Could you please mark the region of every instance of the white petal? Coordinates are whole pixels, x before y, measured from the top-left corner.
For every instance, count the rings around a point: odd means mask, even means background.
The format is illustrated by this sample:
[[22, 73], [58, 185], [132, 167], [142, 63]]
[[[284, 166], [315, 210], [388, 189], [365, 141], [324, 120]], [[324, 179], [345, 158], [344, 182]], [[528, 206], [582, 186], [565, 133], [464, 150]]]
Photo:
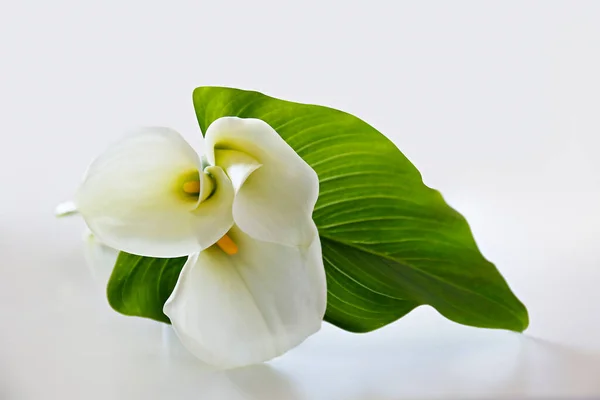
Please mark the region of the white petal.
[[[90, 229], [102, 242], [111, 247], [135, 254], [158, 257], [173, 257], [187, 255], [208, 247], [221, 237], [232, 225], [231, 208], [233, 193], [230, 181], [223, 174], [219, 175], [222, 182], [215, 182], [218, 187], [209, 199], [200, 203], [200, 199], [209, 195], [213, 188], [211, 179], [201, 171], [201, 163], [197, 154], [176, 131], [166, 128], [145, 128], [125, 138], [111, 147], [91, 164], [75, 198], [75, 205]], [[183, 185], [188, 179], [201, 181], [200, 195], [193, 196], [183, 192]], [[204, 207], [220, 217], [204, 221], [208, 213], [202, 211]], [[214, 202], [217, 196], [222, 202]]]
[[170, 319], [177, 334], [188, 349], [204, 362], [222, 368], [233, 368], [263, 362], [280, 355], [297, 345], [320, 328], [326, 305], [326, 284], [319, 240], [317, 234], [309, 247], [300, 248], [259, 241], [242, 232], [238, 227], [234, 226], [228, 235], [238, 245], [239, 251], [234, 255], [228, 255], [215, 245], [189, 258], [182, 271], [175, 289], [165, 304], [164, 311]]
[[[318, 195], [319, 184], [317, 174], [266, 122], [256, 119], [244, 119], [233, 117], [225, 117], [212, 122], [206, 133], [207, 159], [213, 164], [229, 157], [222, 151], [233, 150], [245, 153], [262, 166], [255, 170], [248, 172], [248, 166], [239, 168], [246, 172], [245, 180], [239, 189], [234, 201], [233, 212], [235, 223], [245, 232], [257, 239], [271, 242], [294, 245], [308, 245], [312, 239], [312, 214]], [[230, 159], [225, 167], [228, 173], [232, 168]]]

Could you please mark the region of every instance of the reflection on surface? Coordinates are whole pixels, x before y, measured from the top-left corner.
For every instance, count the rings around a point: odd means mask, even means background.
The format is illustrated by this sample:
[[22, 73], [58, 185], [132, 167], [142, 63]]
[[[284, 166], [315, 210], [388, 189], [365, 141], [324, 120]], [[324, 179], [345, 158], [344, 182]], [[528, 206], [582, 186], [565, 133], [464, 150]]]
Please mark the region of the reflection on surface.
[[[30, 242], [30, 229], [15, 224], [13, 237], [17, 245], [5, 253], [5, 263], [20, 267], [8, 270], [7, 279], [0, 280], [0, 294], [20, 302], [0, 302], [0, 315], [9, 328], [0, 331], [0, 393], [9, 395], [8, 399], [72, 398], [99, 399], [240, 399], [313, 400], [350, 399], [389, 400], [402, 398], [527, 397], [591, 396], [600, 392], [598, 355], [509, 332], [464, 327], [445, 320], [429, 307], [422, 307], [396, 323], [369, 334], [350, 334], [325, 323], [323, 329], [297, 348], [268, 364], [225, 372], [213, 371], [201, 364], [184, 349], [169, 326], [146, 319], [123, 316], [111, 310], [105, 299], [104, 288], [108, 275], [113, 254], [99, 253], [104, 261], [95, 266], [94, 279], [87, 268], [81, 243], [67, 243], [47, 227], [35, 233], [47, 239], [37, 252], [24, 252]], [[63, 227], [47, 224], [55, 229], [71, 230], [72, 236], [79, 235], [82, 221], [73, 220]]]
[[301, 398], [295, 393], [292, 385], [288, 379], [280, 372], [268, 365], [257, 365], [255, 366], [224, 372], [224, 374], [230, 381], [235, 388], [239, 389], [239, 391], [246, 399], [281, 399], [300, 400]]
[[83, 234], [83, 241], [82, 246], [86, 262], [91, 272], [92, 276], [103, 292], [106, 288], [107, 284], [119, 253], [118, 251], [101, 243], [87, 228]]
[[391, 327], [381, 334], [375, 332], [368, 336], [347, 337], [328, 326], [321, 335], [290, 356], [289, 360], [277, 360], [272, 364], [280, 366], [301, 387], [307, 391], [306, 399], [320, 399], [335, 398], [346, 399], [363, 398], [367, 399], [428, 398], [496, 397], [545, 396], [588, 396], [599, 392], [600, 357], [518, 334], [461, 327], [449, 327], [441, 331], [433, 329], [426, 334], [421, 331], [407, 334]]

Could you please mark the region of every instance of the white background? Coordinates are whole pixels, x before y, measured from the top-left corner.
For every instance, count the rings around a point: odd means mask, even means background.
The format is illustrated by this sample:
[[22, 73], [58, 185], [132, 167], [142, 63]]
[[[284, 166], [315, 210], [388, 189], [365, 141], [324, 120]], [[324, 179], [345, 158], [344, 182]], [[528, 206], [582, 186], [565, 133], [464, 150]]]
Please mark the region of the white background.
[[[254, 1], [231, 3], [220, 1], [1, 1], [0, 15], [0, 399], [369, 399], [600, 395], [600, 23], [600, 1], [509, 1], [437, 2], [361, 1]], [[448, 322], [429, 307], [422, 307], [396, 323], [368, 335], [353, 335], [328, 325], [301, 346], [269, 364], [225, 373], [204, 372], [177, 342], [169, 328], [147, 320], [124, 317], [108, 309], [101, 286], [83, 261], [80, 220], [54, 220], [53, 206], [71, 197], [89, 161], [131, 126], [163, 125], [175, 128], [197, 145], [201, 140], [190, 97], [194, 86], [221, 85], [258, 90], [276, 97], [331, 106], [360, 116], [391, 138], [422, 172], [426, 183], [438, 189], [469, 220], [482, 252], [495, 263], [530, 311], [531, 325], [524, 335], [464, 327]]]

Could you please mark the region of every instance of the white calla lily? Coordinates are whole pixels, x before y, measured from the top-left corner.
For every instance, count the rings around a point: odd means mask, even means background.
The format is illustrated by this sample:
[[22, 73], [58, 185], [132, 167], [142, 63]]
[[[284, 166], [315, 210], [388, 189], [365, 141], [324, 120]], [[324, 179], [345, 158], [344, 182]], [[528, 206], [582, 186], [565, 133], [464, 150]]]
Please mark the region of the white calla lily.
[[229, 255], [214, 246], [188, 258], [173, 292], [165, 304], [163, 311], [170, 319], [177, 334], [186, 348], [206, 363], [222, 368], [233, 368], [266, 361], [282, 354], [300, 343], [320, 329], [326, 305], [326, 292], [324, 270], [319, 239], [316, 234], [308, 247], [295, 247], [255, 240], [235, 226], [227, 235], [237, 244], [239, 251], [234, 255]]
[[[128, 136], [111, 147], [91, 164], [75, 198], [75, 205], [90, 229], [101, 241], [111, 247], [135, 254], [157, 257], [171, 257], [184, 256], [201, 250], [213, 244], [228, 231], [233, 224], [231, 209], [233, 194], [230, 181], [218, 167], [212, 167], [214, 181], [202, 170], [199, 156], [176, 131], [166, 128], [144, 128]], [[213, 190], [215, 195], [207, 199]], [[214, 184], [220, 189], [214, 191]]]
[[[109, 246], [135, 254], [158, 257], [174, 257], [192, 254], [210, 246], [226, 233], [234, 222], [245, 232], [253, 237], [264, 241], [292, 245], [308, 245], [312, 240], [312, 213], [318, 194], [318, 177], [312, 168], [267, 124], [262, 120], [225, 117], [212, 123], [206, 133], [207, 159], [211, 166], [203, 171], [199, 156], [177, 132], [168, 128], [144, 128], [132, 134], [111, 147], [91, 164], [75, 198], [75, 206], [95, 235]], [[217, 168], [224, 169], [228, 179], [224, 181]], [[234, 191], [227, 189], [232, 184]]]
[[238, 367], [271, 359], [297, 345], [320, 328], [326, 305], [326, 283], [319, 236], [311, 215], [318, 195], [318, 177], [310, 166], [263, 120], [224, 117], [212, 123], [206, 133], [206, 159], [209, 165], [203, 168], [200, 157], [176, 131], [166, 128], [144, 128], [111, 147], [91, 164], [72, 204], [67, 203], [56, 208], [59, 215], [81, 214], [95, 237], [95, 243], [142, 256], [161, 257], [189, 256], [176, 285], [163, 310], [183, 343], [190, 351], [207, 363], [224, 368]]

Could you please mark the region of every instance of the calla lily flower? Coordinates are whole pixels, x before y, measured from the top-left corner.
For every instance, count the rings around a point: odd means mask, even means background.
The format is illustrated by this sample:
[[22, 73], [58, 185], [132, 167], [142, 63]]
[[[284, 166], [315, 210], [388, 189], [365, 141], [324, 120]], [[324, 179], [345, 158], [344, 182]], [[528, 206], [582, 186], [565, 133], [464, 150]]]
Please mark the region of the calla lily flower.
[[237, 244], [239, 251], [233, 257], [217, 247], [212, 247], [189, 257], [183, 268], [173, 293], [164, 305], [163, 311], [170, 319], [176, 332], [185, 347], [206, 363], [223, 368], [243, 366], [269, 360], [286, 352], [320, 329], [326, 305], [326, 285], [319, 238], [317, 234], [307, 248], [289, 246], [257, 240], [246, 234], [236, 226], [227, 235]]
[[189, 144], [174, 130], [167, 128], [145, 128], [133, 133], [111, 147], [91, 164], [75, 197], [75, 206], [93, 233], [107, 245], [130, 253], [156, 257], [175, 257], [188, 255], [202, 250], [212, 245], [229, 231], [235, 222], [244, 232], [259, 240], [290, 245], [310, 245], [314, 236], [312, 212], [318, 196], [318, 179], [314, 170], [263, 120], [226, 117], [214, 121], [207, 130], [205, 138], [207, 167], [203, 168], [201, 159]]
[[[326, 305], [326, 285], [319, 236], [311, 215], [318, 195], [318, 178], [313, 169], [266, 123], [260, 120], [225, 117], [212, 122], [205, 135], [206, 153], [201, 158], [176, 131], [166, 128], [145, 128], [133, 133], [111, 147], [91, 164], [75, 197], [74, 206], [101, 245], [135, 254], [154, 257], [189, 256], [176, 285], [163, 310], [185, 347], [206, 363], [222, 368], [232, 368], [265, 361], [280, 355], [297, 345], [320, 328]], [[67, 213], [73, 210], [63, 208], [58, 212]]]

